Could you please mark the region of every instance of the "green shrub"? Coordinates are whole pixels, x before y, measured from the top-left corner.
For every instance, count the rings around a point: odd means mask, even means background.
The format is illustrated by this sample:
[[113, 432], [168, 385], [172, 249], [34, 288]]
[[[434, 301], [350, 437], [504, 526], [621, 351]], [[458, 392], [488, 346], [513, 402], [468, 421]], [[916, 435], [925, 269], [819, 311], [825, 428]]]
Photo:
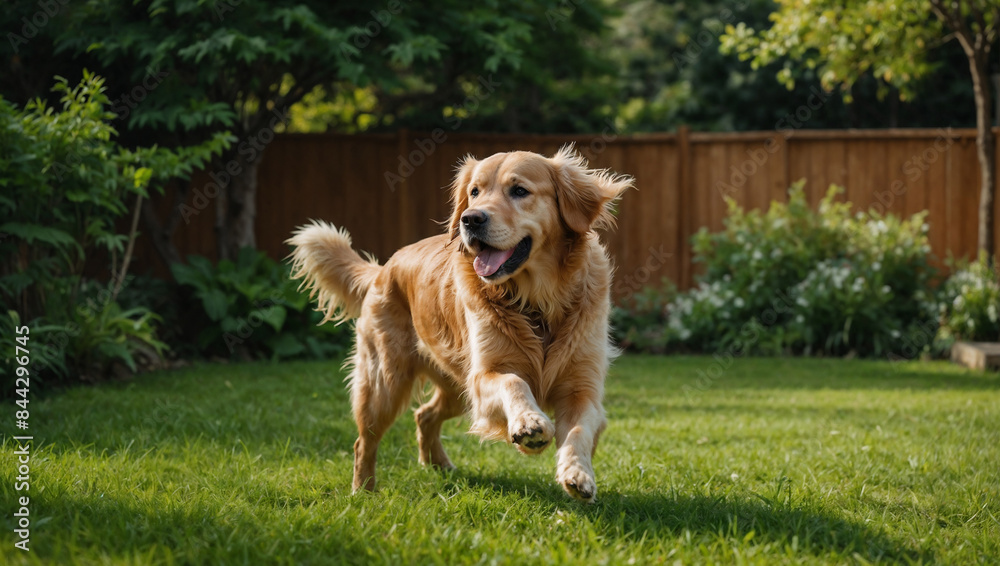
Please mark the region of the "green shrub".
[[937, 336], [937, 343], [940, 348], [947, 349], [957, 340], [982, 341], [1000, 341], [1000, 285], [995, 267], [991, 264], [985, 254], [981, 254], [976, 262], [953, 265], [953, 273], [940, 287], [937, 298], [938, 313], [941, 323]]
[[[14, 310], [10, 310], [5, 313], [0, 313], [0, 362], [12, 384], [15, 371], [18, 366], [15, 362], [15, 347], [21, 344], [16, 341], [18, 336], [14, 329], [23, 326], [28, 326], [28, 340], [30, 380], [34, 383], [44, 383], [49, 376], [59, 379], [66, 378], [69, 372], [66, 356], [67, 337], [72, 327], [65, 325], [45, 325], [35, 321], [29, 324], [23, 323], [18, 312]], [[5, 387], [3, 392], [0, 392], [0, 398], [8, 398], [13, 392], [12, 387]]]
[[140, 306], [124, 309], [117, 301], [108, 299], [108, 290], [92, 281], [84, 286], [72, 322], [68, 327], [67, 355], [74, 360], [81, 380], [94, 381], [109, 373], [115, 363], [120, 363], [133, 372], [139, 370], [136, 357], [143, 356], [151, 365], [159, 360], [167, 348], [166, 344], [157, 339], [154, 323], [161, 318], [147, 308]]
[[611, 327], [612, 339], [621, 347], [628, 350], [653, 353], [663, 353], [667, 347], [666, 316], [666, 306], [673, 300], [677, 293], [676, 286], [664, 278], [660, 288], [649, 286], [645, 287], [638, 292], [625, 298], [612, 308], [611, 317]]
[[36, 344], [42, 343], [47, 355], [32, 356], [33, 378], [74, 378], [84, 375], [94, 377], [94, 368], [106, 368], [116, 360], [128, 365], [136, 348], [161, 347], [151, 335], [153, 315], [137, 311], [123, 311], [114, 301], [113, 291], [96, 311], [78, 310], [90, 283], [83, 276], [85, 266], [96, 269], [95, 257], [107, 257], [110, 263], [107, 280], [123, 279], [122, 265], [129, 236], [115, 230], [118, 219], [169, 178], [187, 176], [232, 142], [228, 135], [219, 135], [198, 146], [173, 150], [158, 148], [126, 149], [113, 140], [116, 133], [109, 123], [116, 116], [110, 110], [102, 79], [86, 72], [76, 87], [59, 77], [53, 90], [61, 94], [62, 107], [58, 112], [38, 99], [19, 109], [0, 98], [0, 295], [7, 310], [16, 311], [18, 320], [30, 327]]
[[768, 211], [745, 211], [731, 200], [724, 230], [713, 234], [703, 228], [694, 238], [695, 259], [706, 267], [696, 287], [680, 295], [668, 306], [667, 345], [707, 351], [733, 350], [743, 354], [775, 354], [788, 353], [883, 356], [911, 349], [917, 339], [926, 345], [934, 334], [926, 329], [934, 324], [926, 308], [933, 271], [929, 263], [929, 249], [923, 212], [905, 220], [872, 212], [851, 215], [850, 204], [834, 200], [843, 189], [831, 187], [815, 212], [808, 206], [801, 181], [790, 188], [788, 204], [773, 202]]
[[265, 253], [244, 247], [235, 262], [224, 260], [213, 266], [207, 258], [190, 255], [187, 264], [175, 264], [171, 266], [175, 279], [186, 291], [181, 303], [198, 307], [187, 317], [199, 355], [248, 359], [262, 357], [277, 359], [300, 357], [326, 358], [345, 354], [352, 336], [347, 327], [328, 324], [317, 326], [323, 317], [309, 307], [308, 295], [298, 292], [298, 284], [290, 279], [290, 268], [267, 257]]

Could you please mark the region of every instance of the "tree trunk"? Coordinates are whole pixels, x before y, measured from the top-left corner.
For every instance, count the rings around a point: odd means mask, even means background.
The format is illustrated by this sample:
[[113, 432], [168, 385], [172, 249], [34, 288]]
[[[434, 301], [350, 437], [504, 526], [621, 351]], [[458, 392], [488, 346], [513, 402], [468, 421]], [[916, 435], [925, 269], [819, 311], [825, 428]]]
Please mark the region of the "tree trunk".
[[[171, 211], [166, 223], [161, 225], [152, 194], [150, 198], [142, 200], [141, 211], [141, 217], [145, 230], [160, 258], [168, 268], [172, 264], [181, 261], [180, 253], [174, 244], [172, 238], [181, 217], [181, 207], [186, 201], [188, 181], [179, 181], [177, 186], [168, 186], [165, 192], [170, 193], [171, 203]], [[159, 198], [169, 198], [165, 196]]]
[[[237, 174], [233, 175], [222, 191], [225, 197], [218, 199], [217, 204], [215, 229], [217, 240], [218, 259], [235, 259], [243, 247], [256, 248], [255, 228], [256, 208], [257, 178], [259, 159], [259, 152], [248, 155], [239, 154], [231, 158], [224, 169], [219, 169], [219, 175], [229, 175], [221, 171], [237, 170]], [[233, 165], [238, 163], [238, 169]]]
[[994, 254], [994, 199], [996, 175], [996, 142], [992, 124], [990, 77], [988, 75], [986, 56], [982, 53], [977, 53], [969, 57], [972, 74], [977, 117], [977, 153], [980, 165], [981, 180], [979, 214], [978, 248], [980, 252], [985, 252], [992, 262]]

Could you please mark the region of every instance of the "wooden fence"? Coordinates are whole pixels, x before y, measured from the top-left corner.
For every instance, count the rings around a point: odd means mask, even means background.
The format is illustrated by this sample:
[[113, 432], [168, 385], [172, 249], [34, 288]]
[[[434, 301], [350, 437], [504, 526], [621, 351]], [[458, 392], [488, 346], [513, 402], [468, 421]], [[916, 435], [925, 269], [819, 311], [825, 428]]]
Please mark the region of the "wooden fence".
[[[679, 133], [624, 136], [609, 131], [595, 135], [523, 135], [465, 134], [444, 132], [359, 135], [279, 135], [267, 148], [260, 163], [257, 226], [258, 246], [277, 259], [289, 252], [283, 242], [295, 227], [312, 218], [328, 220], [351, 231], [356, 248], [370, 251], [383, 260], [399, 247], [443, 230], [437, 222], [449, 217], [447, 187], [459, 158], [467, 153], [481, 158], [500, 151], [527, 150], [548, 154], [573, 141], [595, 166], [635, 176], [638, 190], [627, 193], [620, 206], [617, 230], [605, 236], [619, 269], [618, 278], [654, 283], [664, 276], [686, 288], [696, 269], [691, 263], [690, 238], [701, 226], [720, 229], [726, 211], [724, 193], [746, 207], [765, 207], [773, 200], [785, 200], [789, 184], [804, 177], [810, 201], [816, 203], [832, 182], [846, 187], [846, 197], [855, 207], [908, 215], [927, 209], [932, 249], [940, 259], [952, 255], [971, 257], [976, 250], [979, 179], [974, 130], [777, 131], [738, 133], [695, 133], [682, 129]], [[214, 202], [194, 202], [201, 186], [197, 181], [190, 196], [196, 212], [181, 223], [174, 239], [182, 253], [215, 254], [213, 232]], [[141, 253], [147, 263], [154, 253], [147, 245]]]

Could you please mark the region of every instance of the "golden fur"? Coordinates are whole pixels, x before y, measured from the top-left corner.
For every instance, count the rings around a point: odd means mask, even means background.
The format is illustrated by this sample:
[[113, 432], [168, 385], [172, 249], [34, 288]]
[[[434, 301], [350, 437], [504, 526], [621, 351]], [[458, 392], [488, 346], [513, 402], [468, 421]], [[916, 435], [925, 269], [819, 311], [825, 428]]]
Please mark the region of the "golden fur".
[[555, 439], [558, 448], [557, 480], [572, 497], [592, 502], [597, 491], [591, 461], [600, 433], [606, 425], [602, 404], [605, 376], [615, 352], [608, 339], [609, 291], [613, 268], [594, 229], [612, 224], [611, 206], [632, 183], [633, 179], [587, 168], [586, 161], [569, 146], [550, 158], [527, 152], [500, 153], [480, 161], [470, 157], [461, 163], [452, 188], [453, 212], [445, 235], [428, 238], [399, 250], [382, 266], [353, 252], [349, 234], [321, 221], [299, 228], [288, 241], [293, 247], [293, 276], [311, 290], [327, 320], [357, 318], [350, 387], [353, 410], [360, 434], [355, 444], [354, 489], [374, 489], [376, 451], [383, 434], [408, 405], [415, 382], [428, 379], [437, 386], [432, 398], [415, 411], [420, 462], [442, 468], [453, 468], [440, 442], [441, 423], [468, 411], [472, 420], [471, 432], [489, 439], [505, 439], [526, 454], [539, 453]]

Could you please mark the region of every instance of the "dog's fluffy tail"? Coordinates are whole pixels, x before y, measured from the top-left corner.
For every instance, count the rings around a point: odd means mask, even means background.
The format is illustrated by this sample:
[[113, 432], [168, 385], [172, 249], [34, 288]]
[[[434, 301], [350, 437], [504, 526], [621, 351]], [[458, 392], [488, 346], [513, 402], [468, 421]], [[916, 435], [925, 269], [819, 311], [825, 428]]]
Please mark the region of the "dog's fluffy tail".
[[295, 247], [290, 256], [292, 260], [292, 279], [303, 279], [300, 288], [309, 289], [311, 298], [317, 299], [317, 310], [324, 313], [323, 323], [332, 320], [339, 323], [359, 316], [364, 298], [382, 267], [371, 257], [363, 258], [353, 250], [350, 236], [347, 231], [321, 221], [314, 221], [310, 224], [299, 227], [286, 242]]

